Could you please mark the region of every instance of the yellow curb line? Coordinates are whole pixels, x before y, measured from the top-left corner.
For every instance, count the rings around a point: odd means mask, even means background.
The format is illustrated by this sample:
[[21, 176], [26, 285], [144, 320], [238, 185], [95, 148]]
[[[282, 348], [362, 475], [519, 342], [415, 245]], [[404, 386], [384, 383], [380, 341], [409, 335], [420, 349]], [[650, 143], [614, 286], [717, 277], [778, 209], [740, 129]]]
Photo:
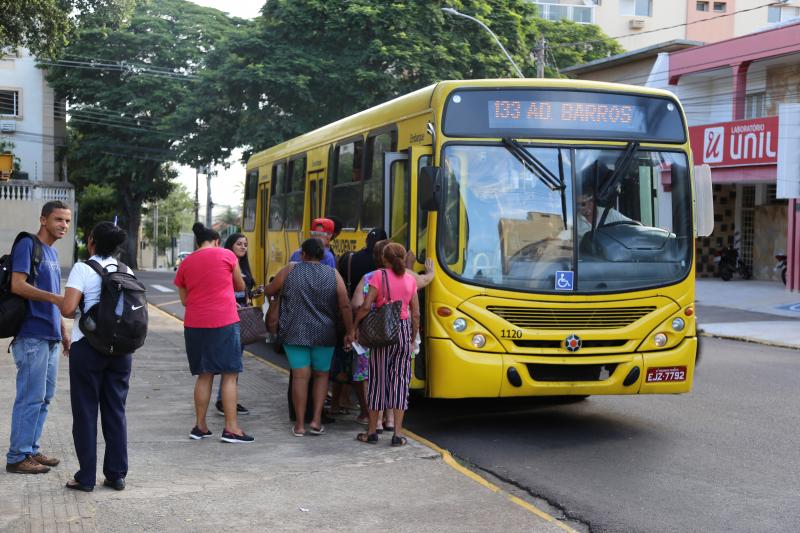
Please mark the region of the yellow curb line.
[[[443, 449], [431, 441], [404, 428], [404, 433], [416, 441], [440, 454], [445, 463], [458, 472], [495, 493], [501, 494], [513, 503], [570, 533], [580, 533], [534, 505], [522, 499], [507, 492], [500, 487], [459, 463], [448, 450]], [[249, 357], [288, 376], [289, 371], [248, 351], [244, 351]], [[166, 316], [182, 323], [181, 320], [154, 305], [149, 305]]]
[[430, 448], [440, 454], [444, 462], [456, 471], [469, 478], [495, 493], [501, 494], [514, 503], [530, 512], [570, 533], [579, 533], [578, 531], [561, 522], [551, 515], [522, 499], [507, 492], [500, 487], [491, 482], [475, 472], [465, 467], [456, 460], [449, 451], [440, 447], [434, 443], [404, 428], [404, 433], [420, 443]]

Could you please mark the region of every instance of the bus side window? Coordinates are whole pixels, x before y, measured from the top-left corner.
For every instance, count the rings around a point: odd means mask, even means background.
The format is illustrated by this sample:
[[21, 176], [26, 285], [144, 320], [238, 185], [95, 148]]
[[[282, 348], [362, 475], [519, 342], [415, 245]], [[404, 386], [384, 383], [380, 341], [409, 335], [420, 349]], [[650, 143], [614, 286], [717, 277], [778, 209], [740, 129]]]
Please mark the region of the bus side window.
[[255, 229], [256, 219], [257, 194], [258, 190], [258, 169], [247, 172], [245, 183], [245, 189], [243, 213], [243, 231], [251, 232]]
[[285, 179], [285, 163], [278, 163], [273, 166], [272, 171], [269, 217], [269, 230], [280, 230], [284, 228], [285, 208], [285, 192], [286, 188]]
[[393, 137], [391, 133], [387, 132], [368, 137], [368, 148], [367, 165], [368, 173], [363, 188], [363, 209], [361, 219], [361, 228], [371, 228], [383, 226], [384, 203], [384, 153], [392, 151]]
[[285, 229], [290, 230], [297, 230], [302, 228], [303, 219], [306, 163], [306, 156], [291, 160], [288, 169], [288, 189], [286, 197], [285, 220]]
[[334, 173], [330, 179], [330, 192], [327, 212], [340, 218], [344, 228], [356, 229], [358, 225], [362, 197], [361, 190], [363, 155], [363, 140], [357, 140], [338, 145], [334, 151]]
[[[428, 225], [428, 212], [422, 209], [419, 199], [417, 200], [417, 244], [416, 253], [418, 262], [424, 263], [427, 257]], [[423, 167], [432, 165], [432, 156], [427, 155], [419, 157], [417, 173], [418, 177]]]

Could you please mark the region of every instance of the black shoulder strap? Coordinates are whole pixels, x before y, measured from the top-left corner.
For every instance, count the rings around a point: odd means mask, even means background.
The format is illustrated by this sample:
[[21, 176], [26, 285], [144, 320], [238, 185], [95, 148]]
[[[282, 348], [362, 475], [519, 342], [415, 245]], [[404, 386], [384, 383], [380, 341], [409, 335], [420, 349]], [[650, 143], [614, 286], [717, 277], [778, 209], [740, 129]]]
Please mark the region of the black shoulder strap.
[[108, 275], [108, 271], [103, 267], [95, 260], [90, 259], [84, 262], [89, 266], [99, 275], [104, 278]]
[[352, 283], [351, 272], [351, 267], [353, 254], [351, 251], [347, 259], [347, 286], [349, 296]]
[[20, 232], [16, 237], [12, 246], [12, 257], [13, 255], [13, 251], [17, 244], [19, 242], [25, 238], [29, 238], [32, 240], [31, 261], [31, 272], [29, 273], [28, 282], [33, 285], [38, 272], [38, 266], [41, 262], [42, 258], [42, 244], [36, 235], [28, 232]]

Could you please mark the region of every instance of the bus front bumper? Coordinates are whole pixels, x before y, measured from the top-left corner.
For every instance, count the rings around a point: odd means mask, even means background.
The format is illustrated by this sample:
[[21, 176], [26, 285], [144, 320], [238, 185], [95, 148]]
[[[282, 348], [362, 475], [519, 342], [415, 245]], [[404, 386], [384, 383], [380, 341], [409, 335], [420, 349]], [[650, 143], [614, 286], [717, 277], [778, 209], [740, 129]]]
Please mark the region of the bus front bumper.
[[[442, 398], [590, 395], [655, 394], [685, 393], [691, 390], [697, 350], [697, 337], [688, 337], [672, 349], [650, 352], [555, 357], [469, 351], [460, 348], [448, 339], [428, 339], [428, 352], [427, 393], [429, 397]], [[666, 370], [658, 374], [674, 378], [676, 372], [684, 372], [680, 381], [648, 381], [648, 369]]]

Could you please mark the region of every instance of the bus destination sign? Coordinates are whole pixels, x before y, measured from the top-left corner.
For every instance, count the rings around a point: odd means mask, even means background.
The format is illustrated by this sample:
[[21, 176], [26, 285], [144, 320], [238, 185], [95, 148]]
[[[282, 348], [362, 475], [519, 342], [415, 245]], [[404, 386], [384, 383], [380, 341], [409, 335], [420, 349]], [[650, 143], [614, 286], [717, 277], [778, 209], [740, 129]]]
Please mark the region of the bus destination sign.
[[676, 101], [666, 96], [635, 93], [617, 93], [585, 90], [527, 89], [499, 89], [470, 88], [453, 91], [449, 96], [444, 112], [443, 132], [450, 137], [497, 137], [556, 139], [588, 139], [685, 143], [686, 131], [682, 115]]
[[489, 100], [489, 128], [540, 128], [544, 127], [576, 129], [583, 127], [607, 126], [616, 129], [625, 129], [635, 131], [641, 122], [642, 112], [638, 106], [626, 104], [605, 104], [601, 103], [519, 100]]

